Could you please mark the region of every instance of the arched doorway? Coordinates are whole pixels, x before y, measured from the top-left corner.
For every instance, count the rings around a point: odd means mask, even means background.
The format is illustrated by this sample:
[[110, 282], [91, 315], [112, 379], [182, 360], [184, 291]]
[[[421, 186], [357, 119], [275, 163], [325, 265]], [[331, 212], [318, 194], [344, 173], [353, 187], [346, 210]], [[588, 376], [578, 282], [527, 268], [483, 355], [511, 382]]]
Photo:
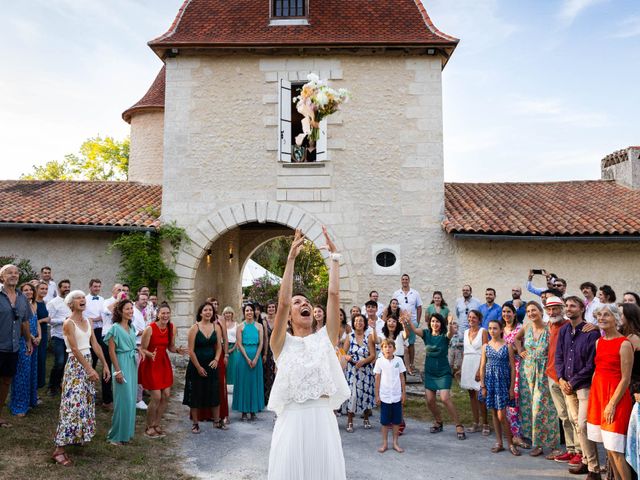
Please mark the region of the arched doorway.
[[[173, 318], [182, 334], [193, 322], [197, 305], [213, 293], [223, 305], [231, 305], [238, 309], [241, 301], [241, 274], [243, 265], [257, 247], [270, 239], [285, 235], [291, 235], [296, 228], [300, 228], [308, 239], [318, 248], [324, 245], [321, 222], [313, 215], [296, 206], [272, 201], [249, 201], [217, 210], [187, 232], [191, 241], [182, 247], [177, 257], [175, 270], [179, 278], [174, 289]], [[352, 302], [353, 293], [358, 291], [356, 280], [350, 274], [350, 252], [345, 252], [341, 261], [340, 271], [341, 281], [341, 301], [346, 304]], [[344, 251], [342, 240], [328, 229], [339, 250]], [[328, 254], [323, 251], [322, 255], [327, 263]]]

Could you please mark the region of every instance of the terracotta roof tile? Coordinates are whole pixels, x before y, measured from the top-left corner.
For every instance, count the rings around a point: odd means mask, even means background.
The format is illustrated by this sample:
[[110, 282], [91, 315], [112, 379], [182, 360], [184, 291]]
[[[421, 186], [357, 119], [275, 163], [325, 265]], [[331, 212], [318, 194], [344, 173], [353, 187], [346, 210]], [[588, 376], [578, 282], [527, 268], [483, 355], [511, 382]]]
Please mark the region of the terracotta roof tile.
[[640, 235], [640, 191], [628, 188], [613, 181], [598, 180], [542, 183], [445, 183], [445, 218], [442, 224], [447, 233], [502, 234], [509, 235]]
[[162, 187], [131, 182], [50, 181], [25, 181], [3, 180], [0, 183], [0, 223], [77, 225], [94, 226], [148, 227], [157, 227], [161, 223], [149, 213], [149, 208], [159, 212], [161, 207]]
[[163, 35], [148, 43], [158, 52], [171, 47], [190, 46], [224, 47], [257, 46], [339, 46], [343, 45], [378, 46], [406, 45], [455, 47], [459, 40], [439, 31], [429, 17], [420, 0], [309, 0], [308, 25], [284, 25], [270, 26], [269, 0], [185, 0], [170, 29]]
[[132, 114], [142, 110], [153, 110], [164, 109], [165, 102], [166, 66], [163, 66], [145, 95], [135, 104], [123, 112], [122, 117], [126, 122], [130, 123]]

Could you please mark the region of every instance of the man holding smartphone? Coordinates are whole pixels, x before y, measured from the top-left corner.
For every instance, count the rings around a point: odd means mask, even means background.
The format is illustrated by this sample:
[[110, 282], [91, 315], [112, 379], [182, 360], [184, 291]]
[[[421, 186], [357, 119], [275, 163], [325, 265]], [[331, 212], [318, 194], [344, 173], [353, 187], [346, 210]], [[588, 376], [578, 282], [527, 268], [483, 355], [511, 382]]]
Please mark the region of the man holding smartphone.
[[[556, 274], [552, 273], [547, 273], [545, 269], [533, 269], [529, 271], [528, 280], [526, 286], [527, 290], [532, 293], [540, 297], [543, 291], [556, 288], [555, 283], [558, 278]], [[539, 288], [535, 287], [532, 282], [534, 275], [544, 275], [546, 279], [547, 285], [547, 289]]]

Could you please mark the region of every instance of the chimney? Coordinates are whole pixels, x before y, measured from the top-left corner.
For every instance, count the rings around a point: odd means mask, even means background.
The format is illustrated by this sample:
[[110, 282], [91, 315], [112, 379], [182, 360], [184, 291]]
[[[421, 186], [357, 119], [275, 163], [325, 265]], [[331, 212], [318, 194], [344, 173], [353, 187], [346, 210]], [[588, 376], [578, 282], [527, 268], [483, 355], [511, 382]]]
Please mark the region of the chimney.
[[613, 180], [622, 185], [635, 189], [640, 189], [640, 146], [630, 146], [628, 148], [616, 151], [604, 157], [601, 161], [601, 179], [606, 180]]

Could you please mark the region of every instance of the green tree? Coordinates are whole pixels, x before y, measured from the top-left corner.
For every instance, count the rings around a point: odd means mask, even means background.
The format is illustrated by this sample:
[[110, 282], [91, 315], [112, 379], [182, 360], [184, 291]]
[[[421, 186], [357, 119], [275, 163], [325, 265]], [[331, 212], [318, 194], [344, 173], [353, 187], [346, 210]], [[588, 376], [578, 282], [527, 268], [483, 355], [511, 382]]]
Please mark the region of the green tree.
[[[326, 305], [328, 282], [328, 270], [320, 252], [311, 241], [306, 241], [297, 259], [294, 274], [294, 291], [304, 293], [314, 303]], [[293, 238], [294, 237], [279, 237], [259, 247], [251, 258], [266, 269], [281, 277], [284, 273], [284, 269]], [[255, 286], [250, 286], [245, 292], [250, 298], [255, 293], [258, 298], [260, 289]]]
[[34, 166], [31, 173], [22, 175], [20, 179], [29, 180], [91, 180], [95, 181], [108, 180], [127, 180], [130, 141], [128, 137], [121, 141], [116, 140], [110, 136], [103, 138], [98, 136], [87, 140], [80, 146], [78, 154], [71, 154], [65, 155], [64, 160], [52, 160], [41, 166]]

